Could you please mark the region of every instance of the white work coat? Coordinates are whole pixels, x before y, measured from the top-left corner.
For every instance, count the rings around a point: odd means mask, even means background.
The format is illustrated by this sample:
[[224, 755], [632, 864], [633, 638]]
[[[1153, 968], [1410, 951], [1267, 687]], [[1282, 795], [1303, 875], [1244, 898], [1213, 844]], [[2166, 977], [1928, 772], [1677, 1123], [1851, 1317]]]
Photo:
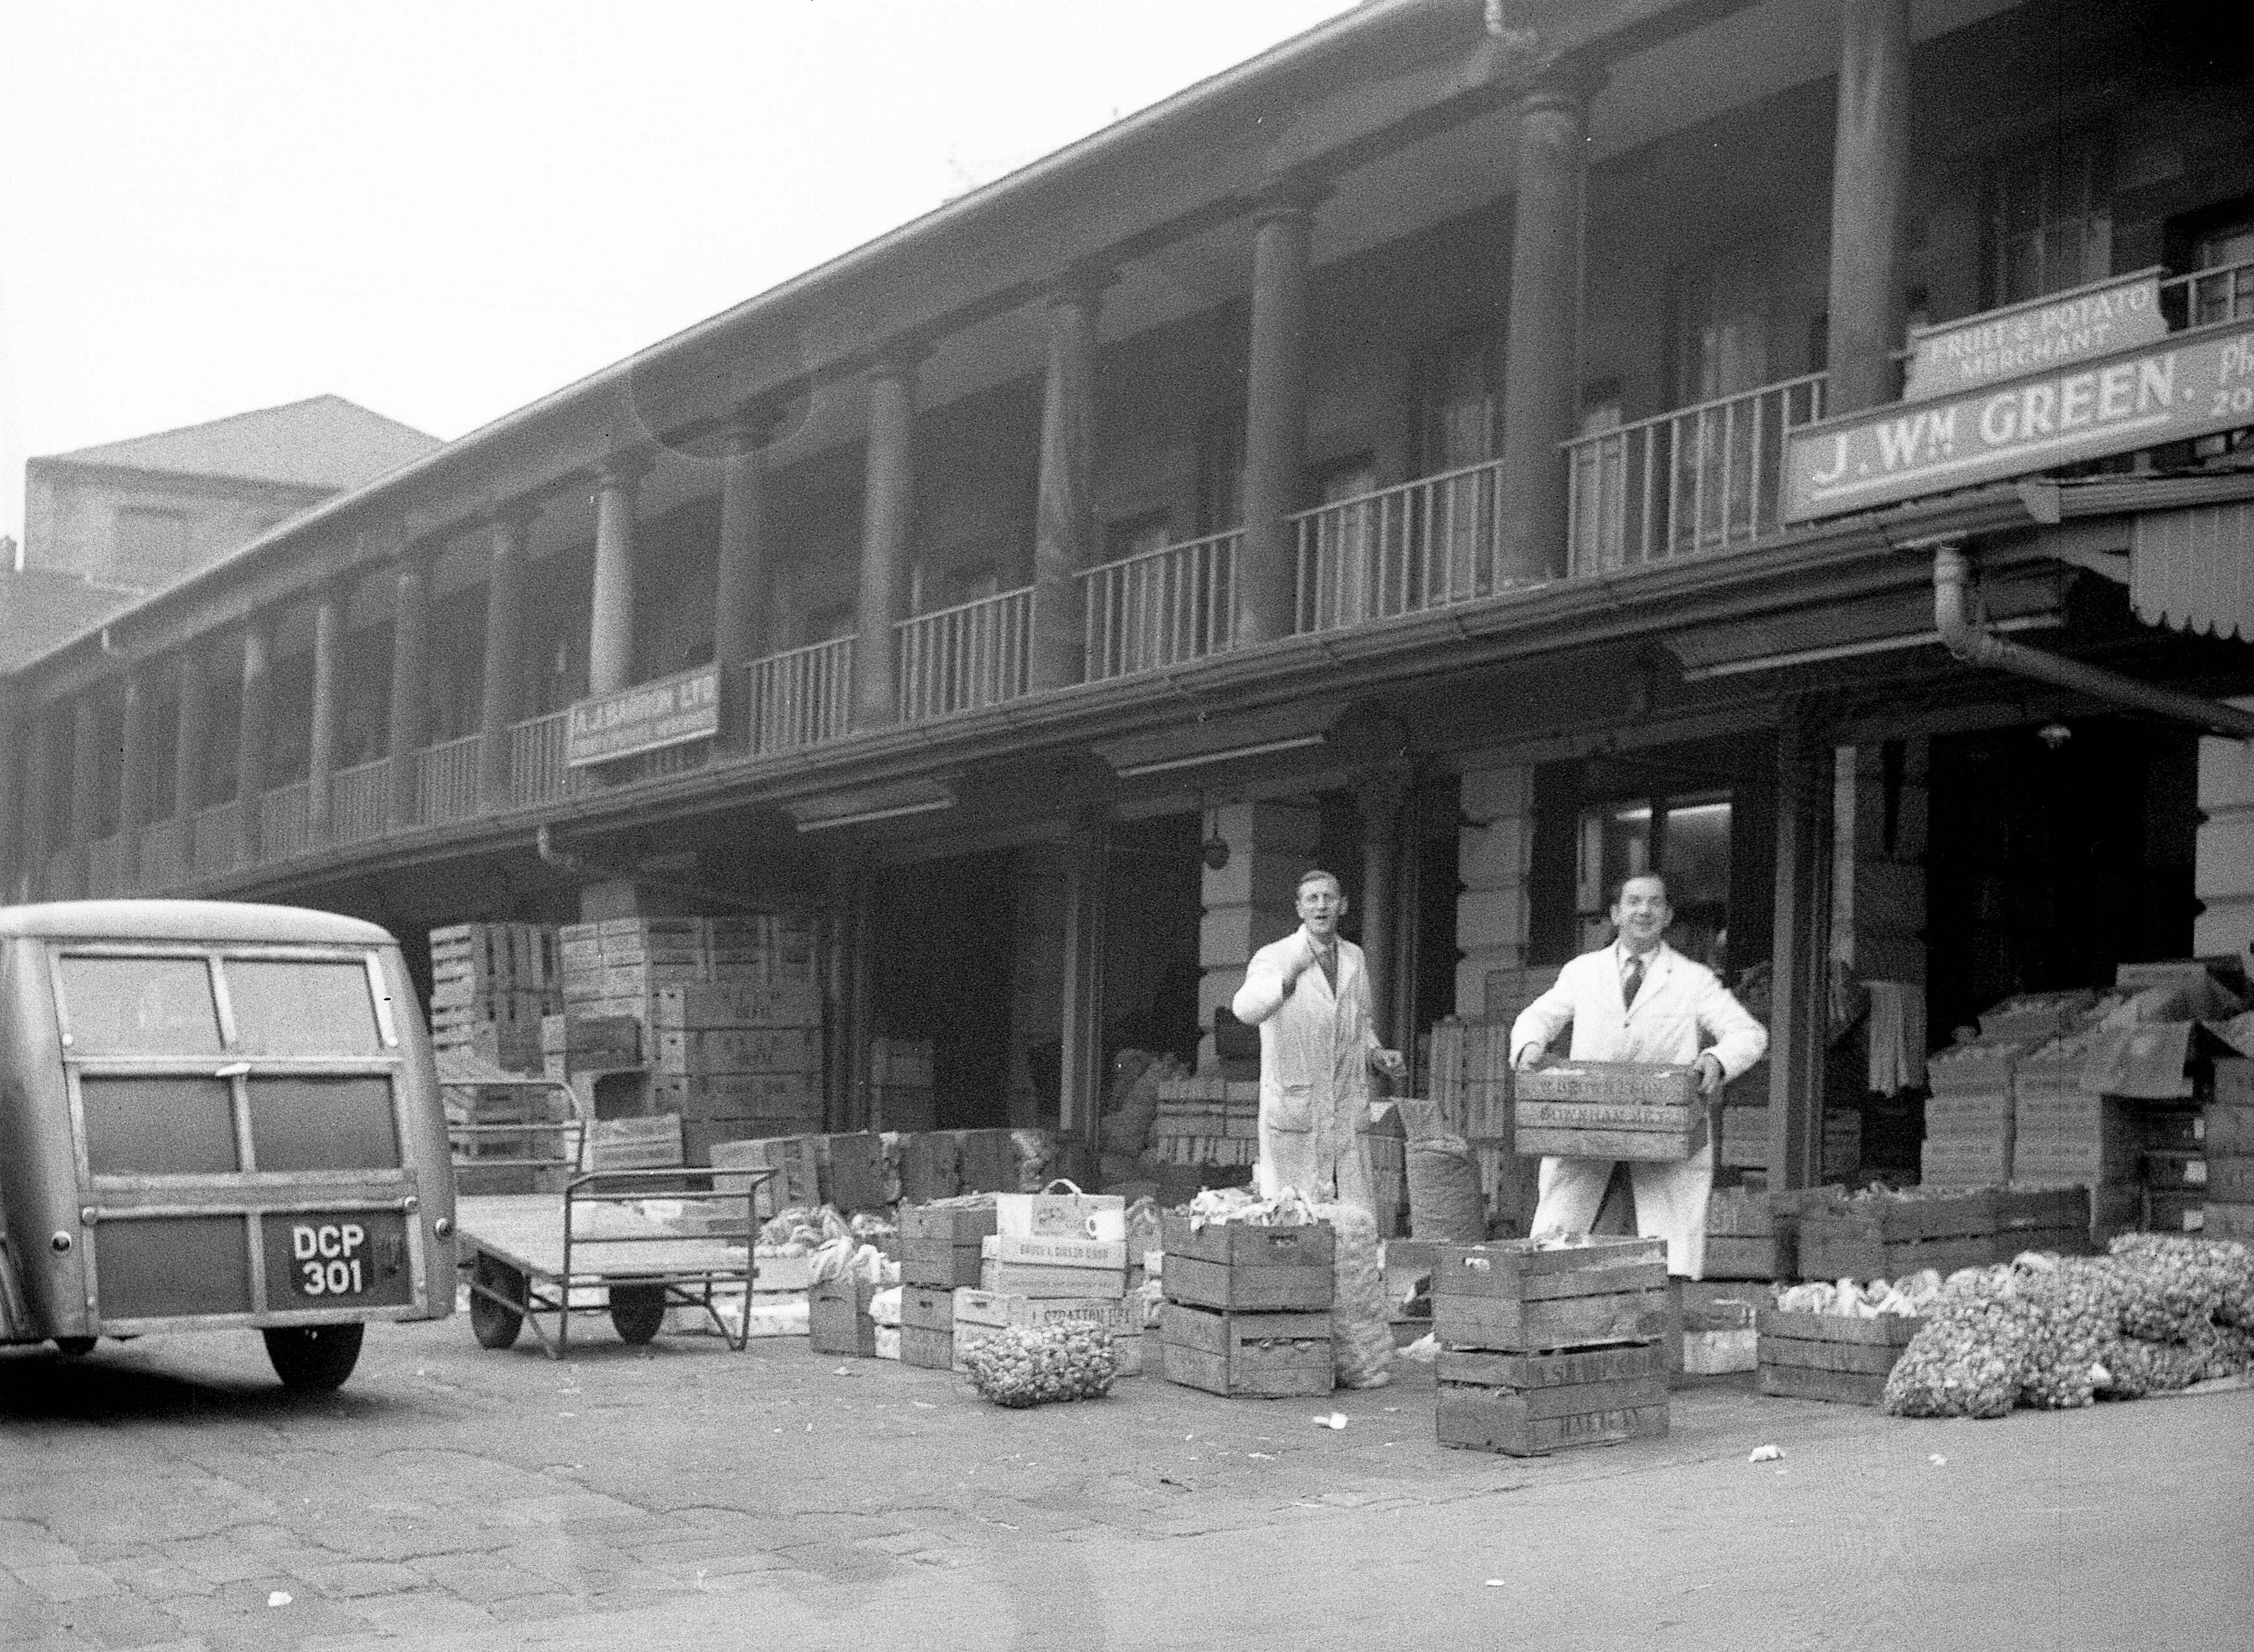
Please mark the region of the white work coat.
[[[1711, 970], [1662, 943], [1650, 956], [1634, 1004], [1625, 1003], [1619, 944], [1582, 955], [1564, 967], [1556, 984], [1522, 1012], [1512, 1026], [1513, 1057], [1530, 1045], [1545, 1047], [1569, 1020], [1573, 1028], [1569, 1059], [1687, 1066], [1698, 1060], [1703, 1044], [1721, 1065], [1726, 1082], [1751, 1067], [1767, 1051], [1767, 1030], [1738, 1003]], [[1670, 1273], [1695, 1279], [1702, 1277], [1704, 1224], [1712, 1178], [1712, 1151], [1702, 1150], [1679, 1163], [1633, 1162], [1631, 1174], [1639, 1234], [1667, 1240]], [[1533, 1229], [1586, 1233], [1598, 1215], [1614, 1161], [1550, 1157], [1543, 1159]]]
[[1307, 967], [1288, 988], [1284, 984], [1287, 963], [1302, 943], [1298, 931], [1256, 951], [1231, 1005], [1237, 1020], [1260, 1027], [1262, 1067], [1256, 1185], [1264, 1197], [1292, 1186], [1312, 1200], [1338, 1200], [1373, 1208], [1362, 1133], [1369, 1118], [1368, 1054], [1380, 1046], [1373, 1029], [1368, 976], [1362, 948], [1342, 939], [1337, 942], [1337, 986], [1334, 990], [1319, 965]]

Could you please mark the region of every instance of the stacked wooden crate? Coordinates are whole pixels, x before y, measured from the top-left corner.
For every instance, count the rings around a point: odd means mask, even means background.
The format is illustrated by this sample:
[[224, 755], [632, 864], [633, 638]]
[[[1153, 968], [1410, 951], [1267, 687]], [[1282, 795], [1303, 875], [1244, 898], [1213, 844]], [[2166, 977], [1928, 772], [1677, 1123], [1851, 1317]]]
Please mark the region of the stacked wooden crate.
[[1708, 1200], [1702, 1278], [1715, 1279], [1776, 1279], [1792, 1277], [1794, 1263], [1788, 1225], [1779, 1221], [1765, 1187], [1741, 1186], [1714, 1188]]
[[1831, 1189], [1800, 1195], [1797, 1238], [1797, 1272], [1808, 1279], [1896, 1279], [1929, 1266], [1945, 1276], [1961, 1268], [2006, 1263], [2024, 1250], [2050, 1250], [2076, 1255], [2088, 1250], [2090, 1222], [2088, 1189], [2073, 1186], [2019, 1189], [1989, 1188], [1962, 1193], [1900, 1196], [1881, 1194], [1849, 1197]]
[[2207, 1167], [2207, 1198], [2203, 1231], [2208, 1238], [2254, 1242], [2254, 1060], [2224, 1057], [2213, 1062], [2211, 1093], [2205, 1110], [2202, 1132]]
[[934, 1045], [930, 1040], [872, 1039], [867, 1054], [868, 1118], [875, 1130], [910, 1132], [931, 1131], [937, 1128]]
[[1450, 1128], [1471, 1140], [1510, 1144], [1510, 1069], [1509, 1025], [1506, 1022], [1448, 1018], [1433, 1025], [1430, 1040], [1429, 1095]]
[[871, 1304], [878, 1288], [864, 1278], [850, 1278], [812, 1281], [808, 1290], [809, 1350], [818, 1355], [871, 1358], [876, 1357], [876, 1324], [871, 1313]]
[[1230, 1080], [1219, 1077], [1192, 1077], [1164, 1082], [1158, 1087], [1158, 1110], [1152, 1128], [1151, 1141], [1162, 1163], [1186, 1166], [1247, 1166], [1256, 1162], [1259, 1088], [1256, 1081]]
[[1269, 1226], [1250, 1223], [1196, 1224], [1183, 1212], [1167, 1212], [1162, 1219], [1165, 1298], [1161, 1333], [1163, 1373], [1170, 1382], [1221, 1395], [1271, 1397], [1328, 1394], [1335, 1385], [1330, 1312], [1335, 1289], [1335, 1236], [1327, 1224]]
[[[956, 1289], [953, 1316], [954, 1360], [959, 1369], [967, 1348], [1005, 1326], [1034, 1326], [1082, 1320], [1111, 1331], [1115, 1362], [1121, 1376], [1140, 1374], [1143, 1353], [1138, 1304], [1126, 1298], [1128, 1263], [1124, 1200], [1115, 1195], [1001, 1194], [994, 1197], [993, 1231], [979, 1237], [978, 1286]], [[952, 1249], [963, 1229], [958, 1227], [947, 1236]]]
[[1544, 1248], [1526, 1240], [1440, 1249], [1432, 1281], [1433, 1334], [1442, 1348], [1437, 1365], [1436, 1432], [1441, 1444], [1518, 1456], [1541, 1455], [1562, 1447], [1662, 1435], [1669, 1426], [1668, 1364], [1662, 1343], [1669, 1320], [1664, 1241], [1598, 1239], [1564, 1248]]
[[2145, 1102], [2138, 1109], [2143, 1189], [2142, 1223], [2147, 1230], [2168, 1233], [2202, 1232], [2212, 1190], [2203, 1113], [2195, 1102]]
[[468, 1052], [508, 1072], [530, 1074], [542, 1072], [542, 1018], [560, 1006], [561, 984], [556, 931], [544, 925], [509, 922], [474, 922], [435, 928], [428, 935], [432, 970], [430, 1026], [434, 1049]]
[[903, 1363], [936, 1369], [953, 1368], [954, 1295], [958, 1289], [980, 1287], [983, 1240], [997, 1233], [997, 1214], [991, 1198], [952, 1198], [917, 1206], [903, 1206], [899, 1213], [903, 1290], [901, 1317], [901, 1359]]
[[1974, 1188], [1999, 1186], [2012, 1180], [2015, 1117], [2014, 1069], [2033, 1046], [2026, 1040], [1984, 1038], [1936, 1053], [1927, 1062], [1930, 1094], [1926, 1103], [1924, 1139], [1921, 1159], [1921, 1183], [1936, 1187]]
[[1757, 1384], [1763, 1394], [1873, 1406], [1879, 1404], [1888, 1376], [1923, 1321], [1922, 1318], [1887, 1313], [1871, 1318], [1771, 1309], [1756, 1312]]

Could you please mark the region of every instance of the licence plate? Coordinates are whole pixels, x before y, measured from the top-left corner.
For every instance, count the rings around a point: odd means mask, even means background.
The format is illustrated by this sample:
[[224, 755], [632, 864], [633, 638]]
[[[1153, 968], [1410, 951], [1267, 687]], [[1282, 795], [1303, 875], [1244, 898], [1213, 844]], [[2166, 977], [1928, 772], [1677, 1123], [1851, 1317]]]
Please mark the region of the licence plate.
[[403, 1216], [396, 1211], [266, 1214], [262, 1220], [270, 1308], [300, 1310], [325, 1306], [401, 1306], [413, 1299]]

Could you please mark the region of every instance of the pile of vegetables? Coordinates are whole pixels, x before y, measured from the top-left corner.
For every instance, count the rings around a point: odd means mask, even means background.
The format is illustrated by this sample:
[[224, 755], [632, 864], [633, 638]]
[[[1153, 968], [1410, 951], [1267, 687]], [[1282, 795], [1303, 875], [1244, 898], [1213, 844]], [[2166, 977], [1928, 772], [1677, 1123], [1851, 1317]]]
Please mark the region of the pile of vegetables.
[[1310, 1226], [1320, 1219], [1312, 1205], [1294, 1188], [1283, 1188], [1271, 1197], [1264, 1197], [1243, 1186], [1202, 1189], [1190, 1202], [1189, 1211], [1193, 1230], [1212, 1224], [1240, 1223], [1269, 1226]]
[[1021, 1409], [1051, 1403], [1097, 1398], [1108, 1394], [1116, 1374], [1110, 1331], [1091, 1322], [1075, 1320], [1040, 1326], [1006, 1326], [972, 1345], [962, 1357], [974, 1390], [987, 1400], [1006, 1408]]
[[1775, 1305], [1780, 1310], [1858, 1318], [1874, 1318], [1887, 1314], [1914, 1318], [1925, 1313], [1943, 1288], [1941, 1274], [1927, 1268], [1893, 1283], [1880, 1278], [1859, 1284], [1850, 1278], [1833, 1283], [1816, 1282], [1785, 1287], [1777, 1292]]
[[2254, 1254], [2240, 1242], [2130, 1233], [2114, 1240], [2107, 1256], [2083, 1258], [2028, 1251], [2008, 1264], [1961, 1270], [1945, 1282], [1886, 1384], [1882, 1408], [1894, 1415], [1993, 1418], [2020, 1406], [2062, 1408], [2180, 1389], [2208, 1378], [2254, 1376]]

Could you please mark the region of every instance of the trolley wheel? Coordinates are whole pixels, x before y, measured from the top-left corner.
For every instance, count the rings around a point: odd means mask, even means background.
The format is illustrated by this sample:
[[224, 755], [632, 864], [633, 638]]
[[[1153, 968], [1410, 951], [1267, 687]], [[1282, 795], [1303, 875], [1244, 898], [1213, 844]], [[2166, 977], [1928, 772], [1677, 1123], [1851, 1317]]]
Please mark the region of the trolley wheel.
[[620, 1339], [630, 1344], [645, 1344], [653, 1340], [662, 1325], [667, 1305], [664, 1287], [661, 1285], [612, 1286], [609, 1294], [609, 1312]]
[[472, 1275], [475, 1284], [507, 1298], [515, 1306], [506, 1306], [473, 1289], [468, 1312], [474, 1339], [481, 1348], [498, 1350], [510, 1348], [517, 1340], [523, 1324], [523, 1306], [528, 1298], [527, 1279], [520, 1270], [483, 1254], [477, 1256]]
[[82, 1357], [93, 1351], [98, 1340], [92, 1336], [61, 1336], [52, 1339], [56, 1348], [64, 1355], [74, 1358]]
[[263, 1334], [270, 1360], [284, 1387], [294, 1390], [326, 1392], [340, 1388], [354, 1368], [361, 1349], [365, 1326], [359, 1321], [337, 1324], [266, 1328]]

